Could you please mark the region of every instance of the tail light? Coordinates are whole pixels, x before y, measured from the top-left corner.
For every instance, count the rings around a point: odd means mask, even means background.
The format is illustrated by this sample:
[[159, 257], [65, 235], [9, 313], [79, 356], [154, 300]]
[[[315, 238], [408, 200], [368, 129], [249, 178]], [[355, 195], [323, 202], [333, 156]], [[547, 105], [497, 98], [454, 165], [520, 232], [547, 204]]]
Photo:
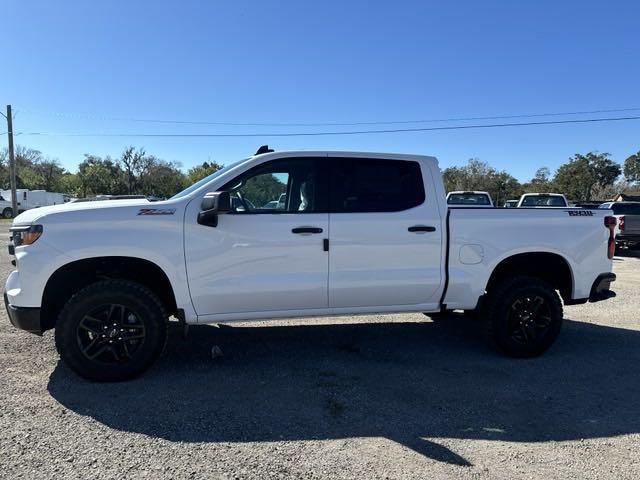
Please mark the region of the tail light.
[[617, 220], [615, 216], [606, 216], [604, 219], [604, 223], [605, 227], [609, 229], [609, 236], [607, 250], [607, 255], [609, 259], [613, 259], [615, 252], [615, 235], [614, 231], [617, 223]]
[[618, 217], [618, 222], [619, 230], [621, 230], [621, 231], [625, 229], [625, 216], [622, 216]]

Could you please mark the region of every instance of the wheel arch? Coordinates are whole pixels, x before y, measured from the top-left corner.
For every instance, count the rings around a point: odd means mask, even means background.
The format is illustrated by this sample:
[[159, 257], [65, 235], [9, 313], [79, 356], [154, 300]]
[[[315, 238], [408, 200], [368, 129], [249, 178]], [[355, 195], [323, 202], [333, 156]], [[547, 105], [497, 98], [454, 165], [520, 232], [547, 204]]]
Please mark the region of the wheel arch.
[[145, 286], [157, 295], [169, 314], [174, 314], [178, 311], [174, 290], [167, 274], [162, 268], [152, 261], [135, 257], [123, 256], [102, 256], [75, 260], [58, 267], [48, 279], [43, 291], [41, 306], [41, 316], [43, 323], [43, 329], [49, 329], [54, 327], [59, 313], [68, 300], [79, 290], [92, 283], [106, 279], [124, 279], [136, 282]]
[[570, 264], [565, 257], [558, 253], [546, 251], [531, 252], [515, 253], [500, 260], [493, 269], [485, 287], [485, 291], [489, 292], [503, 279], [517, 275], [524, 275], [539, 278], [546, 281], [559, 291], [562, 298], [566, 303], [572, 299], [574, 283], [574, 275]]

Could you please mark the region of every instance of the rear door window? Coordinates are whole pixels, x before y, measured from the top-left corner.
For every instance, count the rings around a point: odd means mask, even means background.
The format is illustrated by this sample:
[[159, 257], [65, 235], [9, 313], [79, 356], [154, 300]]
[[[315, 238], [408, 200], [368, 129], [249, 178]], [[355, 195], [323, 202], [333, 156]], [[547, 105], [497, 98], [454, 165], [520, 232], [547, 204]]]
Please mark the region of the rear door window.
[[332, 158], [331, 162], [330, 187], [330, 210], [337, 213], [356, 212], [391, 212], [407, 210], [422, 204], [425, 200], [424, 184], [419, 163], [412, 161], [359, 158]]

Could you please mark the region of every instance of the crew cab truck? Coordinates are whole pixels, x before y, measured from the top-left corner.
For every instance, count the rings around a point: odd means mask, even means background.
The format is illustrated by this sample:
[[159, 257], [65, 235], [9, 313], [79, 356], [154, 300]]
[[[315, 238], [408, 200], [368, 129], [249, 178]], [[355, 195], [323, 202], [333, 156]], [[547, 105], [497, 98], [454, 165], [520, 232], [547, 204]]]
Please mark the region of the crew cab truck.
[[[55, 327], [55, 343], [61, 357], [76, 373], [91, 380], [112, 381], [132, 378], [147, 369], [162, 352], [167, 336], [167, 320], [172, 315], [189, 325], [252, 319], [397, 312], [443, 313], [455, 309], [482, 311], [492, 342], [504, 353], [518, 358], [539, 355], [553, 343], [560, 331], [564, 304], [603, 300], [611, 295], [614, 220], [609, 210], [555, 209], [448, 209], [437, 159], [425, 156], [392, 154], [336, 152], [266, 152], [229, 165], [165, 201], [151, 203], [143, 199], [74, 203], [30, 210], [18, 216], [11, 227], [16, 268], [6, 280], [5, 302], [11, 322], [17, 327], [37, 334]], [[278, 207], [264, 210], [261, 206], [278, 199]]]

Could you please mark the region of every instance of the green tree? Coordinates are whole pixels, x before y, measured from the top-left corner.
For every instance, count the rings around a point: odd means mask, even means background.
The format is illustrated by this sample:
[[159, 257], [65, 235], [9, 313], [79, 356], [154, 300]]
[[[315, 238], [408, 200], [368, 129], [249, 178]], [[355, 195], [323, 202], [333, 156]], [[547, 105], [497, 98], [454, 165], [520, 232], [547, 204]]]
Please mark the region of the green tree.
[[179, 169], [179, 164], [158, 159], [152, 156], [148, 156], [145, 161], [146, 164], [145, 169], [135, 181], [139, 187], [137, 193], [156, 196], [162, 198], [167, 198], [172, 196], [183, 188], [185, 181], [185, 174]]
[[622, 172], [620, 166], [611, 159], [608, 153], [589, 152], [585, 155], [577, 154], [570, 158], [568, 162], [559, 167], [553, 181], [554, 188], [574, 201], [587, 201], [592, 199], [596, 186], [598, 191], [604, 191], [615, 182]]
[[460, 167], [449, 167], [443, 171], [443, 179], [446, 191], [466, 190], [487, 191], [489, 193], [496, 204], [502, 204], [506, 199], [517, 197], [521, 194], [522, 188], [517, 179], [505, 171], [498, 171], [492, 167], [486, 162], [474, 158], [469, 160], [466, 166]]
[[203, 178], [221, 169], [223, 167], [215, 162], [205, 162], [190, 168], [187, 172], [185, 182], [186, 186], [192, 185]]
[[614, 184], [622, 172], [621, 166], [610, 158], [610, 153], [605, 153], [589, 152], [586, 155], [595, 178], [597, 186], [604, 188]]
[[79, 176], [79, 174], [75, 174], [67, 172], [59, 179], [57, 191], [68, 194], [75, 197], [82, 196], [82, 182]]
[[640, 185], [640, 151], [632, 155], [627, 158], [624, 163], [624, 175], [626, 180], [636, 185]]
[[550, 179], [551, 175], [549, 168], [545, 167], [542, 167], [537, 169], [534, 176], [530, 181], [525, 183], [522, 185], [523, 193], [544, 192], [549, 192], [553, 190], [553, 185]]
[[128, 194], [134, 194], [140, 191], [139, 184], [139, 180], [145, 173], [149, 165], [150, 160], [143, 148], [137, 149], [131, 145], [130, 147], [126, 148], [118, 161], [118, 164], [125, 173], [128, 190]]
[[[32, 190], [41, 189], [49, 191], [54, 191], [58, 189], [58, 182], [66, 170], [60, 164], [58, 160], [44, 157], [40, 151], [17, 145], [14, 152], [16, 163], [16, 184], [17, 188], [24, 188]], [[8, 149], [4, 149], [0, 154], [0, 185], [4, 188], [9, 188], [10, 180], [9, 175]]]
[[518, 198], [522, 193], [522, 186], [516, 178], [504, 171], [500, 171], [494, 173], [490, 178], [489, 186], [487, 190], [490, 194], [496, 206], [500, 206], [508, 199]]
[[127, 192], [127, 186], [124, 173], [118, 164], [108, 157], [104, 159], [96, 156], [86, 154], [85, 159], [79, 166], [77, 175], [80, 181], [80, 194], [84, 197], [101, 194], [123, 194]]
[[533, 179], [531, 181], [532, 183], [543, 184], [548, 183], [551, 175], [550, 176], [550, 171], [548, 167], [545, 166], [537, 169]]
[[57, 191], [61, 179], [65, 172], [65, 170], [57, 160], [47, 159], [43, 159], [33, 164], [32, 169], [36, 180], [34, 185], [26, 188], [35, 189], [42, 189], [48, 191]]
[[569, 199], [577, 201], [584, 201], [590, 199], [592, 189], [595, 184], [595, 178], [586, 158], [582, 157], [575, 157], [568, 162], [560, 166], [557, 170], [553, 180], [554, 188], [560, 192], [566, 195]]

